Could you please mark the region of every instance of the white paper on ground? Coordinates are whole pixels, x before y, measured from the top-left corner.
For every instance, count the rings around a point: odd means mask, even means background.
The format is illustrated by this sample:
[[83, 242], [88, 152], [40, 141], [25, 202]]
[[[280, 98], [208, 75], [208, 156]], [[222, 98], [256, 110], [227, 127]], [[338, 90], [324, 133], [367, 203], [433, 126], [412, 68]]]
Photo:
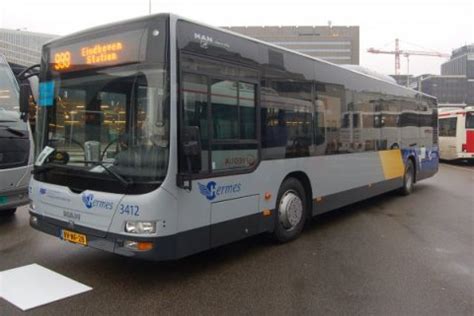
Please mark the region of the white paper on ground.
[[16, 306], [24, 311], [33, 308], [82, 293], [93, 289], [92, 288], [36, 264], [29, 265], [0, 272], [0, 297]]

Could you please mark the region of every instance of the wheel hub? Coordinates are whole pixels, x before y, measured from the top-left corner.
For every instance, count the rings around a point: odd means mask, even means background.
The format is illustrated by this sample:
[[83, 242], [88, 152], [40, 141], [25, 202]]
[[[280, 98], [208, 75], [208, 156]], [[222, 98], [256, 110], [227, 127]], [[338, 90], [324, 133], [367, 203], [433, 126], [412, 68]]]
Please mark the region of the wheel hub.
[[300, 222], [302, 218], [303, 212], [303, 204], [300, 198], [295, 192], [291, 191], [287, 191], [282, 197], [280, 201], [279, 210], [279, 219], [285, 229], [290, 230], [294, 229]]

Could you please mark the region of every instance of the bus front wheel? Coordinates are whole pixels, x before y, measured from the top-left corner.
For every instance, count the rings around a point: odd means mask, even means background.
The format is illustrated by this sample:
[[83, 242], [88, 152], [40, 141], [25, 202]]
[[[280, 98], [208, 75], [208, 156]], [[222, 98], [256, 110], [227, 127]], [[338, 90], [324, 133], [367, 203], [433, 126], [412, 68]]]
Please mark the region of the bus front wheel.
[[275, 225], [273, 235], [274, 239], [280, 242], [286, 242], [297, 238], [302, 231], [307, 217], [306, 211], [307, 209], [304, 189], [301, 183], [295, 178], [287, 178], [282, 184], [279, 191], [276, 207], [276, 214]]
[[412, 193], [414, 188], [415, 172], [415, 170], [412, 159], [408, 159], [407, 162], [403, 181], [403, 185], [400, 191], [401, 194], [406, 196]]

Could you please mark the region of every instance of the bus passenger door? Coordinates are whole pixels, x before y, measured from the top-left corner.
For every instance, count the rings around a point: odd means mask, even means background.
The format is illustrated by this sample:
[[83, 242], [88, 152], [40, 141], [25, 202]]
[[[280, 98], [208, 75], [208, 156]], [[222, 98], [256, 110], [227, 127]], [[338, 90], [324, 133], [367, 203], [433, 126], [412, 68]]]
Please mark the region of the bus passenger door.
[[259, 196], [251, 186], [251, 179], [254, 175], [251, 171], [258, 164], [257, 119], [257, 83], [248, 79], [230, 78], [209, 74], [201, 74], [190, 72], [182, 72], [180, 90], [181, 106], [179, 135], [180, 139], [178, 184], [181, 188], [178, 198], [179, 208], [179, 225], [181, 230], [198, 229], [204, 233], [197, 238], [206, 239], [210, 248], [257, 233], [258, 223], [252, 219], [259, 211]]

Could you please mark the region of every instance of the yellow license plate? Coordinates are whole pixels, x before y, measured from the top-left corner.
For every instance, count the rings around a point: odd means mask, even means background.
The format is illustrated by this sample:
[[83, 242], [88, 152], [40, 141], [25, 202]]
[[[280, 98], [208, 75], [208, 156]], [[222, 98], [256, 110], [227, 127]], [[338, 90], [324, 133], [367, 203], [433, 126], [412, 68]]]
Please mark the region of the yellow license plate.
[[87, 239], [86, 235], [77, 233], [70, 231], [66, 230], [62, 230], [62, 239], [70, 242], [80, 244], [86, 246], [87, 244]]

